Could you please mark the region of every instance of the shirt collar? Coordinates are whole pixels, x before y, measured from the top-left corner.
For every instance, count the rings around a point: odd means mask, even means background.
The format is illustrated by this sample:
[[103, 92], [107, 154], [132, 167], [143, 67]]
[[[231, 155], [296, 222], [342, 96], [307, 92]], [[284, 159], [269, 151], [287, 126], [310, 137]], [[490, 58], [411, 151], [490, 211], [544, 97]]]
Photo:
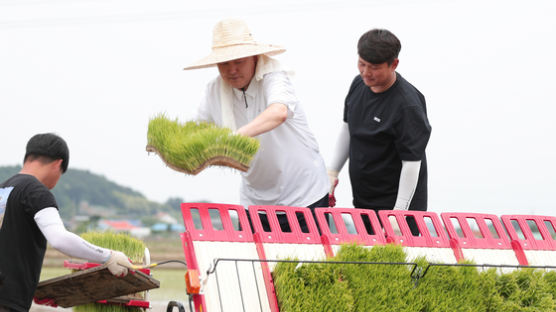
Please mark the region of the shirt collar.
[[[256, 94], [255, 90], [256, 90], [257, 81], [254, 79], [252, 79], [248, 87], [245, 91], [245, 95], [250, 96], [248, 97], [254, 98]], [[242, 98], [244, 92], [240, 89], [232, 88], [235, 96], [237, 97], [235, 98]]]

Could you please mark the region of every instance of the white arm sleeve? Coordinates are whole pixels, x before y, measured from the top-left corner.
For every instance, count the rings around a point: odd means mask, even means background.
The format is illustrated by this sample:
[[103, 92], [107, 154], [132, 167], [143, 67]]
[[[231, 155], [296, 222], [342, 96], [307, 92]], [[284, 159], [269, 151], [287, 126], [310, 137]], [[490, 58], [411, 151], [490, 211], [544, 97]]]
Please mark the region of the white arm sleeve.
[[349, 131], [348, 124], [344, 122], [341, 127], [337, 140], [336, 144], [336, 148], [330, 163], [329, 164], [328, 170], [338, 172], [340, 172], [342, 168], [347, 160], [349, 156], [350, 136]]
[[91, 244], [75, 234], [66, 230], [61, 219], [57, 209], [53, 207], [49, 207], [41, 210], [35, 214], [34, 219], [38, 226], [50, 245], [54, 248], [67, 255], [73, 257], [85, 259], [94, 262], [103, 263], [110, 257], [111, 251], [107, 249]]
[[402, 160], [402, 167], [400, 175], [399, 187], [397, 197], [394, 208], [396, 210], [408, 210], [418, 182], [419, 173], [420, 171], [421, 161], [406, 161]]

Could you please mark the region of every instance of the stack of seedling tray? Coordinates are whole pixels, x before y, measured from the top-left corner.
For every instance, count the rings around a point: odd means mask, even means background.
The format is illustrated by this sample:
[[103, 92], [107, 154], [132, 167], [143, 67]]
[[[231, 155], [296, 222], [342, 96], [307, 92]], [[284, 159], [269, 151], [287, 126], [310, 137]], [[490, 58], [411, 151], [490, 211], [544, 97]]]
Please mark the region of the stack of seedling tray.
[[76, 263], [65, 260], [64, 266], [73, 270], [73, 273], [54, 278], [40, 282], [35, 293], [35, 303], [59, 306], [66, 308], [95, 302], [97, 303], [122, 305], [132, 307], [149, 308], [151, 304], [137, 293], [160, 287], [159, 281], [151, 277], [149, 269], [132, 270], [124, 277], [117, 277], [111, 274], [106, 266], [95, 263]]
[[[63, 265], [72, 270], [72, 273], [40, 282], [35, 293], [35, 302], [41, 304], [65, 307], [73, 307], [73, 312], [139, 312], [151, 306], [147, 299], [147, 291], [160, 286], [160, 282], [150, 276], [150, 269], [129, 270], [127, 275], [123, 277], [118, 277], [111, 274], [106, 265], [85, 262], [81, 263], [72, 262], [66, 260]], [[131, 262], [137, 264], [150, 264], [150, 256], [146, 245], [141, 241], [126, 234], [109, 232], [89, 232], [81, 234], [82, 238], [95, 245], [113, 250], [118, 250], [123, 252], [129, 257]]]

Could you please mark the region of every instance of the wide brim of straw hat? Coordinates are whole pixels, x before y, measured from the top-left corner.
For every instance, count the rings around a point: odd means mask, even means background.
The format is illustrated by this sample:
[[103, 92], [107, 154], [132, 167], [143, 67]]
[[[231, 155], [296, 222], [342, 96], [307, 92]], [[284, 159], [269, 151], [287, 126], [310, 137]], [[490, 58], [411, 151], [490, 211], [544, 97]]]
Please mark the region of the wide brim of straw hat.
[[287, 50], [283, 47], [275, 45], [256, 43], [248, 43], [244, 44], [240, 44], [221, 47], [213, 48], [211, 54], [195, 62], [184, 68], [186, 70], [205, 68], [214, 66], [219, 63], [225, 62], [236, 59], [263, 54], [269, 56], [277, 55], [286, 51]]

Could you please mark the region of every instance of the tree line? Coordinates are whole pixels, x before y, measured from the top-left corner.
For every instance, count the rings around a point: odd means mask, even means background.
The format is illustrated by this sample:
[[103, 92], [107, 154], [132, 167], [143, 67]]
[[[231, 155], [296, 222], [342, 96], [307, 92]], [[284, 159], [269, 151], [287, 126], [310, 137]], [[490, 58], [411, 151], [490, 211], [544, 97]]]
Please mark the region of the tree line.
[[[180, 204], [184, 200], [178, 197], [170, 198], [164, 203], [160, 203], [149, 200], [139, 192], [111, 181], [101, 175], [95, 174], [87, 170], [73, 169], [68, 169], [66, 173], [61, 177], [57, 185], [52, 191], [56, 198], [62, 218], [67, 219], [81, 215], [96, 215], [105, 218], [115, 218], [113, 217], [139, 219], [148, 218], [159, 212], [166, 212], [181, 220]], [[4, 181], [21, 170], [21, 166], [0, 166], [0, 182]]]

